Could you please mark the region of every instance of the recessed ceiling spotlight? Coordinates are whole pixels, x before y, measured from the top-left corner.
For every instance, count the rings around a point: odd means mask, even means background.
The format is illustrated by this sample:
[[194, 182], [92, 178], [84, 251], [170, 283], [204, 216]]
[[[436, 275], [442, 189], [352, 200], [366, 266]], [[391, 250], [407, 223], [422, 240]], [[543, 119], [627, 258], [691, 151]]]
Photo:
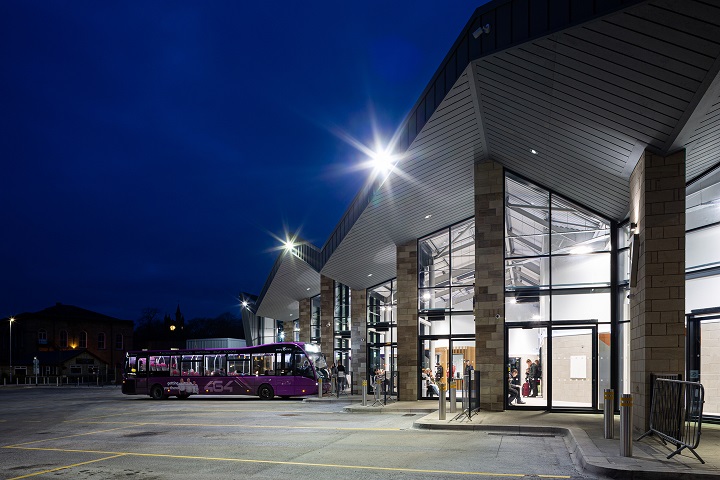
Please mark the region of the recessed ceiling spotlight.
[[532, 149], [531, 148], [531, 153], [534, 155], [538, 154], [538, 152], [536, 150]]
[[309, 287], [305, 290], [309, 291], [310, 289], [310, 287]]
[[374, 274], [370, 273], [366, 276], [370, 277]]
[[427, 215], [423, 218], [427, 219], [431, 218], [432, 215], [430, 214]]

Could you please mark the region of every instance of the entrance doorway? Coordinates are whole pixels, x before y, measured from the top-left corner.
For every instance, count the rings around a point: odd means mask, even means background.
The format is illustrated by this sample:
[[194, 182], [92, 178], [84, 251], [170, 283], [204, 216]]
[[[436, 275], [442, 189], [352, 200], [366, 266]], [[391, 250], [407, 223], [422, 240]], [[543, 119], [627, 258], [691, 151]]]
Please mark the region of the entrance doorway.
[[[546, 409], [548, 405], [548, 393], [545, 387], [547, 383], [547, 371], [545, 367], [548, 353], [548, 325], [538, 326], [537, 322], [532, 324], [514, 324], [506, 327], [507, 351], [506, 374], [507, 380], [506, 390], [509, 408], [539, 408]], [[538, 372], [538, 365], [540, 373], [539, 377], [533, 378], [529, 375], [531, 371]], [[519, 389], [520, 399], [516, 399], [513, 393], [515, 389]], [[531, 369], [530, 364], [534, 365]]]
[[708, 392], [717, 392], [720, 388], [720, 373], [718, 373], [718, 359], [720, 359], [720, 307], [706, 309], [694, 310], [686, 316], [687, 325], [686, 346], [686, 380], [702, 383], [706, 394], [704, 399], [703, 414], [704, 419], [720, 420], [720, 396]]
[[[609, 325], [571, 323], [538, 325], [538, 321], [532, 323], [516, 323], [506, 327], [507, 351], [506, 367], [508, 408], [526, 408], [562, 410], [597, 410], [599, 403], [599, 387], [610, 387], [610, 342]], [[513, 391], [516, 387], [520, 393], [520, 401], [514, 398]]]
[[597, 326], [567, 326], [567, 327], [552, 327], [551, 358], [551, 365], [552, 373], [551, 378], [552, 408], [568, 408], [597, 409]]

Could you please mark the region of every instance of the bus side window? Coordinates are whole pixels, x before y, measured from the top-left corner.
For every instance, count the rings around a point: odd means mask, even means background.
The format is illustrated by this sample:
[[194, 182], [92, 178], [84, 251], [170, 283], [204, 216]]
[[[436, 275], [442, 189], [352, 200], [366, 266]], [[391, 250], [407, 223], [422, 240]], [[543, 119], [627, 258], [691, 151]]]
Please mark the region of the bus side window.
[[138, 358], [138, 372], [140, 373], [144, 373], [146, 370], [146, 358]]

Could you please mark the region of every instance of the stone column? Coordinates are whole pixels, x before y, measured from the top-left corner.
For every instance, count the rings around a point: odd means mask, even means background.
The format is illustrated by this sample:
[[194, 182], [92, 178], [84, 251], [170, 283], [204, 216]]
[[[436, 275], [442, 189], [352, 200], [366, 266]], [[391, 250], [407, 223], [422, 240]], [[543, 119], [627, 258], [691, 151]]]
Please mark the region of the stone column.
[[286, 320], [288, 321], [283, 321], [283, 325], [284, 341], [286, 342], [290, 342], [294, 341], [294, 337], [293, 333], [294, 327], [294, 321], [292, 320]]
[[631, 287], [630, 299], [631, 317], [631, 381], [634, 405], [633, 412], [635, 429], [643, 432], [648, 429], [652, 392], [650, 382], [650, 374], [683, 373], [685, 362], [685, 330], [684, 323], [685, 301], [685, 150], [663, 157], [646, 151], [639, 161], [630, 178], [630, 221], [637, 225], [635, 240], [639, 243], [632, 248], [639, 248], [636, 285]]
[[504, 330], [504, 178], [502, 165], [490, 160], [475, 163], [475, 209], [476, 231], [475, 264], [475, 305], [474, 309], [476, 330], [475, 337], [476, 345], [475, 374], [480, 376], [480, 400], [481, 408], [493, 411], [501, 411], [505, 409], [504, 392], [505, 371]]
[[398, 389], [399, 399], [403, 401], [414, 401], [418, 399], [419, 368], [418, 361], [418, 268], [417, 249], [417, 240], [412, 241], [397, 247], [397, 335]]
[[299, 326], [300, 330], [299, 335], [299, 342], [310, 343], [311, 333], [311, 298], [304, 298], [299, 301]]
[[366, 326], [367, 322], [366, 315], [367, 310], [366, 305], [366, 290], [351, 290], [351, 364], [350, 368], [354, 385], [351, 386], [353, 392], [362, 392], [362, 380], [367, 380], [367, 359], [366, 336]]
[[334, 285], [334, 281], [330, 278], [325, 276], [321, 276], [321, 309], [320, 316], [321, 352], [325, 354], [328, 364], [331, 365], [334, 361], [334, 357], [333, 353], [334, 347], [333, 327], [334, 315], [334, 293], [333, 289]]

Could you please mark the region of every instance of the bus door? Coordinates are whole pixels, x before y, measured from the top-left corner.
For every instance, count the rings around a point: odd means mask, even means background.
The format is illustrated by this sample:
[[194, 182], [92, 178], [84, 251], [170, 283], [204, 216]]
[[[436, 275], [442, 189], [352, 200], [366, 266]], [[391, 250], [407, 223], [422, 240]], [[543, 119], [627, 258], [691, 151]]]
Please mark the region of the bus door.
[[275, 390], [278, 395], [284, 395], [291, 394], [290, 390], [293, 388], [294, 382], [295, 366], [291, 347], [284, 346], [279, 348], [276, 352], [275, 367], [276, 380], [275, 385]]
[[148, 361], [147, 357], [137, 357], [136, 374], [135, 378], [136, 392], [139, 393], [148, 393]]

